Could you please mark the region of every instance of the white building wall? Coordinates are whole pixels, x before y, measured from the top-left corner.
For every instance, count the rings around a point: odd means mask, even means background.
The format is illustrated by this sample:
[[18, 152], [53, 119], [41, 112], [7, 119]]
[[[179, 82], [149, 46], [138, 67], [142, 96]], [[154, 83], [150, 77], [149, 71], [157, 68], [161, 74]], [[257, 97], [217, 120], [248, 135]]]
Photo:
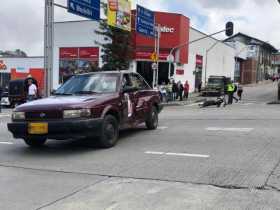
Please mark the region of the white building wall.
[[[188, 64], [184, 65], [184, 69], [185, 71], [184, 75], [175, 75], [175, 80], [177, 81], [182, 80], [180, 81], [184, 83], [188, 79], [190, 86], [190, 91], [194, 91], [195, 87], [195, 77], [194, 73], [196, 66], [196, 55], [200, 55], [203, 56], [202, 83], [205, 84], [205, 71], [206, 73], [206, 82], [208, 77], [212, 75], [225, 76], [229, 77], [234, 78], [234, 74], [235, 60], [234, 61], [235, 54], [235, 50], [230, 46], [213, 38], [206, 38], [204, 39], [190, 44], [189, 49], [189, 60]], [[190, 32], [190, 41], [195, 40], [201, 38], [205, 36], [205, 34], [191, 27]], [[214, 47], [207, 53], [207, 50], [211, 48], [213, 45]], [[181, 67], [176, 66], [175, 70]], [[206, 56], [207, 58], [207, 68], [206, 65]]]
[[95, 21], [75, 21], [71, 22], [63, 22], [54, 24], [54, 42], [53, 69], [54, 73], [53, 80], [54, 89], [58, 88], [59, 84], [59, 49], [63, 47], [99, 47], [99, 66], [102, 67], [102, 61], [101, 57], [102, 53], [101, 46], [96, 43], [96, 42], [100, 43], [104, 43], [104, 39], [103, 36], [98, 35], [94, 32], [99, 29], [99, 23]]

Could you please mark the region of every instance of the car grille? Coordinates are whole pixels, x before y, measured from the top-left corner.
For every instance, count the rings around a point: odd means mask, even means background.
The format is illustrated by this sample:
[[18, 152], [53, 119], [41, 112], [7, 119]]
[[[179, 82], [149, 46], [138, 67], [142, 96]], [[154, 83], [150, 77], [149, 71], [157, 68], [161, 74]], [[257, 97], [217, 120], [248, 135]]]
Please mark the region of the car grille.
[[43, 111], [41, 112], [26, 112], [25, 115], [26, 120], [33, 121], [39, 120], [42, 121], [47, 120], [51, 120], [62, 119], [63, 117], [63, 115], [61, 111]]

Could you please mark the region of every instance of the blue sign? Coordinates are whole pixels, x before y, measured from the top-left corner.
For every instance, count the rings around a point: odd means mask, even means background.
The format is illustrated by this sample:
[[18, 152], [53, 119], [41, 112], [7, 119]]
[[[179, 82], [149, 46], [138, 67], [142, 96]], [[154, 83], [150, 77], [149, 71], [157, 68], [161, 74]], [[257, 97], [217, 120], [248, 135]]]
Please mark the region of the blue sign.
[[84, 17], [95, 20], [99, 21], [100, 19], [100, 0], [68, 0], [68, 12]]
[[155, 35], [155, 13], [152, 11], [145, 8], [141, 6], [137, 5], [137, 10], [136, 27], [136, 31], [146, 36], [150, 36], [154, 37]]

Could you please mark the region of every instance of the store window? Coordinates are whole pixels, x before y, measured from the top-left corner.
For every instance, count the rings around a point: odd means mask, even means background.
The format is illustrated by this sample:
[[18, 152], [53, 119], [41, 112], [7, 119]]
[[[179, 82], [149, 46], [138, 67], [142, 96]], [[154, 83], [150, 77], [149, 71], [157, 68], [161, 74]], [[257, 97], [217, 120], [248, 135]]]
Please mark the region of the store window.
[[99, 48], [97, 47], [77, 47], [73, 48], [60, 48], [59, 59], [59, 79], [60, 83], [63, 83], [69, 79], [72, 75], [86, 73], [93, 72], [98, 70], [99, 58]]

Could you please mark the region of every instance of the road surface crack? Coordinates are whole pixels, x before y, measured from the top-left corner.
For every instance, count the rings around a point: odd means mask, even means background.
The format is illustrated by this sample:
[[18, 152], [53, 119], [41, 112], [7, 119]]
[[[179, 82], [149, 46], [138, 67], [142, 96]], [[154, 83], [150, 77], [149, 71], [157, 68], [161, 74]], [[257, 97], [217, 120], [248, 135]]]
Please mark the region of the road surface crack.
[[106, 178], [101, 180], [94, 183], [95, 184], [90, 184], [80, 188], [74, 191], [59, 198], [53, 201], [43, 205], [41, 207], [37, 208], [36, 209], [36, 210], [40, 210], [46, 208], [55, 204], [76, 194], [89, 188], [106, 181], [111, 178], [108, 177]]

